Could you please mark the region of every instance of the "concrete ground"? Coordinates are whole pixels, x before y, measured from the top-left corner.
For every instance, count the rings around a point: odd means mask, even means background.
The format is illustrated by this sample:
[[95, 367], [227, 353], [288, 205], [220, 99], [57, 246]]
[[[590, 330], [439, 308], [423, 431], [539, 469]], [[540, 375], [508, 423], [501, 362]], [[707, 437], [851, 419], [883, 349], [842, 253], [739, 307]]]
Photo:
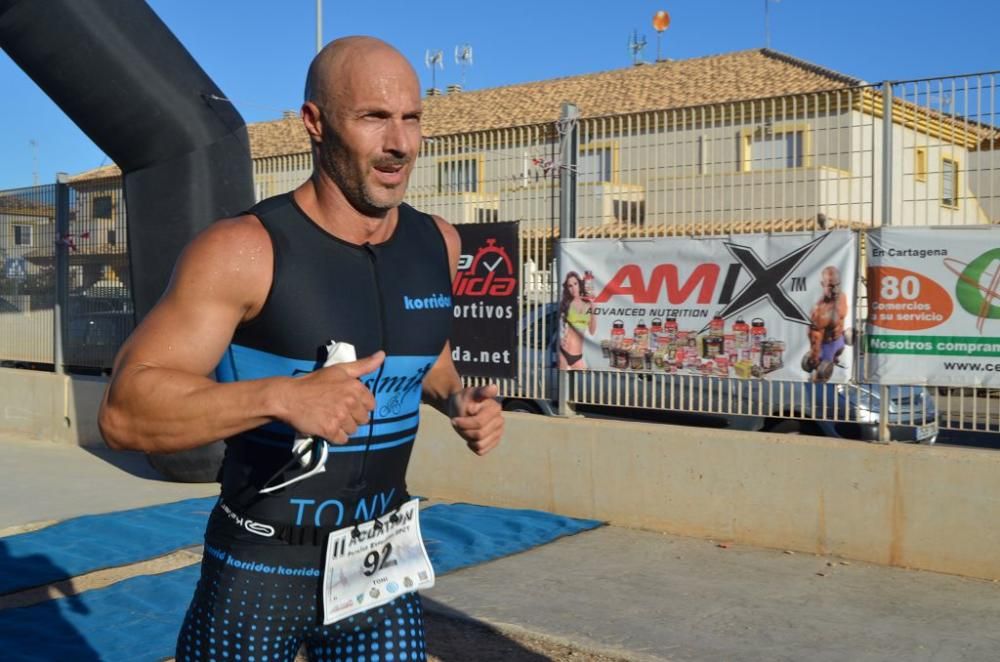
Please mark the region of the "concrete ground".
[[[442, 576], [424, 600], [430, 610], [499, 626], [502, 632], [526, 631], [591, 650], [612, 653], [628, 659], [701, 660], [853, 660], [974, 661], [1000, 659], [1000, 583], [844, 561], [834, 558], [734, 546], [722, 541], [706, 541], [605, 526], [514, 556]], [[0, 440], [0, 534], [10, 534], [35, 523], [214, 494], [215, 485], [180, 485], [158, 480], [142, 456], [7, 438]]]

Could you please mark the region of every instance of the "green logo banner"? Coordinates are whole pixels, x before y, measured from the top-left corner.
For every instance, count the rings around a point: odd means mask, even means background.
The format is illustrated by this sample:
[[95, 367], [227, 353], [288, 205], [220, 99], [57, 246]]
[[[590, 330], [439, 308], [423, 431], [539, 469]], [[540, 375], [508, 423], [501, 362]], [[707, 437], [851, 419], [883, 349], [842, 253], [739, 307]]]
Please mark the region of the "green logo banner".
[[961, 273], [956, 284], [956, 299], [965, 311], [979, 318], [994, 319], [1000, 319], [1000, 306], [991, 303], [998, 298], [994, 287], [984, 288], [981, 283], [984, 274], [992, 264], [994, 271], [985, 275], [993, 282], [997, 279], [997, 264], [1000, 264], [1000, 249], [992, 249], [982, 254], [970, 262]]
[[867, 336], [867, 351], [872, 354], [895, 354], [937, 356], [959, 356], [1000, 357], [1000, 338], [969, 336], [885, 335], [874, 334]]

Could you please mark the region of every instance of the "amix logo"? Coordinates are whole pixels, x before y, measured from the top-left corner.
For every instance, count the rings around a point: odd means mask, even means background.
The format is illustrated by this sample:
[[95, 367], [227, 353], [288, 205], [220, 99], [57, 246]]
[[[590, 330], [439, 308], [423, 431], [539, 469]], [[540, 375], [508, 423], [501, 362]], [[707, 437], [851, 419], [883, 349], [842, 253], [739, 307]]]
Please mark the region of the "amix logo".
[[464, 254], [460, 256], [457, 272], [452, 291], [455, 296], [464, 296], [481, 297], [486, 296], [503, 297], [515, 294], [517, 290], [517, 281], [513, 262], [503, 247], [497, 247], [495, 238], [486, 239], [486, 246], [479, 248], [475, 255]]
[[[765, 298], [788, 320], [809, 324], [809, 318], [782, 288], [782, 284], [827, 235], [823, 235], [768, 264], [763, 261], [751, 247], [727, 242], [725, 247], [738, 262], [729, 264], [725, 270], [718, 263], [704, 263], [697, 265], [683, 280], [676, 264], [666, 263], [657, 265], [647, 274], [639, 264], [625, 264], [618, 270], [594, 300], [595, 304], [606, 303], [612, 297], [627, 297], [638, 304], [654, 304], [660, 301], [663, 293], [670, 304], [683, 304], [693, 300], [700, 305], [716, 303], [726, 306], [719, 314], [724, 318], [746, 309]], [[747, 273], [750, 279], [740, 291], [735, 292], [742, 271]]]

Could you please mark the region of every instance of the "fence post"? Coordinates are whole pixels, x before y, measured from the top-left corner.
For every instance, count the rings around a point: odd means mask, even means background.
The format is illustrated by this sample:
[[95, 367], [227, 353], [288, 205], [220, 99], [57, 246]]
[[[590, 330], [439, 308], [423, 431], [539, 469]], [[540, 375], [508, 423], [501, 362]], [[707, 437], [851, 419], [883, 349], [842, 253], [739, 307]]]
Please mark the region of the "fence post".
[[[893, 81], [884, 81], [882, 85], [883, 97], [882, 152], [881, 156], [882, 166], [882, 191], [881, 222], [882, 226], [891, 226], [893, 213], [893, 179], [894, 175], [893, 130]], [[887, 444], [891, 441], [889, 423], [889, 386], [882, 383], [879, 387], [879, 415], [878, 438], [879, 443]]]
[[[559, 223], [558, 264], [563, 264], [561, 252], [562, 239], [575, 237], [576, 223], [576, 208], [577, 160], [579, 133], [578, 128], [579, 108], [572, 103], [564, 102], [561, 107], [561, 113], [558, 126], [560, 143], [559, 164], [560, 186]], [[557, 411], [560, 416], [569, 416], [573, 413], [569, 403], [570, 377], [568, 371], [559, 370], [558, 375]], [[561, 292], [561, 284], [556, 273], [556, 291]]]
[[55, 289], [53, 303], [53, 357], [55, 374], [64, 374], [65, 370], [64, 341], [66, 337], [64, 330], [64, 315], [68, 320], [68, 286], [69, 258], [68, 245], [65, 240], [69, 234], [69, 198], [68, 175], [64, 173], [57, 173], [55, 188], [55, 215], [56, 227], [54, 252], [55, 276]]

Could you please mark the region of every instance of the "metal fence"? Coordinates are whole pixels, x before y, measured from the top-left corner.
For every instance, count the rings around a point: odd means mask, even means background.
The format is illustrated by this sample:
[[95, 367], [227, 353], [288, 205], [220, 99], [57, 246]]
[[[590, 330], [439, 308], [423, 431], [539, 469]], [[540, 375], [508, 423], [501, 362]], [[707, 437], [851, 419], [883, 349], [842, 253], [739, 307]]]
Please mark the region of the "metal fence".
[[125, 210], [120, 178], [115, 177], [41, 186], [0, 192], [0, 253], [4, 267], [0, 279], [0, 360], [5, 366], [100, 371], [110, 370], [115, 353], [134, 325], [129, 278]]
[[[997, 129], [1000, 73], [983, 74], [859, 87], [789, 96], [594, 118], [565, 118], [559, 122], [427, 138], [412, 176], [407, 201], [423, 211], [439, 214], [455, 224], [519, 221], [523, 273], [520, 309], [522, 325], [516, 378], [500, 382], [503, 396], [535, 400], [560, 397], [573, 404], [622, 406], [742, 416], [779, 417], [857, 425], [865, 404], [881, 397], [892, 401], [892, 407], [881, 407], [884, 424], [921, 426], [936, 414], [925, 404], [930, 392], [922, 387], [900, 387], [882, 391], [860, 384], [823, 388], [801, 383], [735, 380], [651, 373], [642, 375], [573, 371], [560, 393], [551, 355], [556, 322], [552, 309], [559, 296], [557, 243], [561, 230], [578, 238], [703, 236], [848, 228], [861, 231], [884, 224], [913, 226], [994, 224], [1000, 221], [1000, 133]], [[127, 256], [119, 250], [125, 233], [117, 181], [104, 181], [92, 191], [75, 182], [76, 220], [92, 230], [93, 260], [69, 257], [79, 298], [96, 285], [94, 264], [111, 265], [113, 292], [127, 298]], [[1000, 390], [953, 389], [935, 392], [942, 427], [1000, 431]], [[254, 160], [254, 177], [258, 199], [293, 189], [312, 169], [308, 153]], [[854, 329], [863, 329], [866, 304], [863, 263], [860, 270]], [[108, 220], [106, 202], [95, 203], [100, 188], [112, 196], [112, 223]], [[10, 336], [12, 327], [0, 321], [0, 337]], [[14, 222], [0, 218], [0, 232], [7, 232]]]
[[56, 185], [0, 191], [0, 258], [3, 268], [0, 278], [0, 358], [4, 365], [28, 365], [49, 364], [53, 362], [53, 340], [56, 328], [54, 318], [55, 286], [55, 269]]

